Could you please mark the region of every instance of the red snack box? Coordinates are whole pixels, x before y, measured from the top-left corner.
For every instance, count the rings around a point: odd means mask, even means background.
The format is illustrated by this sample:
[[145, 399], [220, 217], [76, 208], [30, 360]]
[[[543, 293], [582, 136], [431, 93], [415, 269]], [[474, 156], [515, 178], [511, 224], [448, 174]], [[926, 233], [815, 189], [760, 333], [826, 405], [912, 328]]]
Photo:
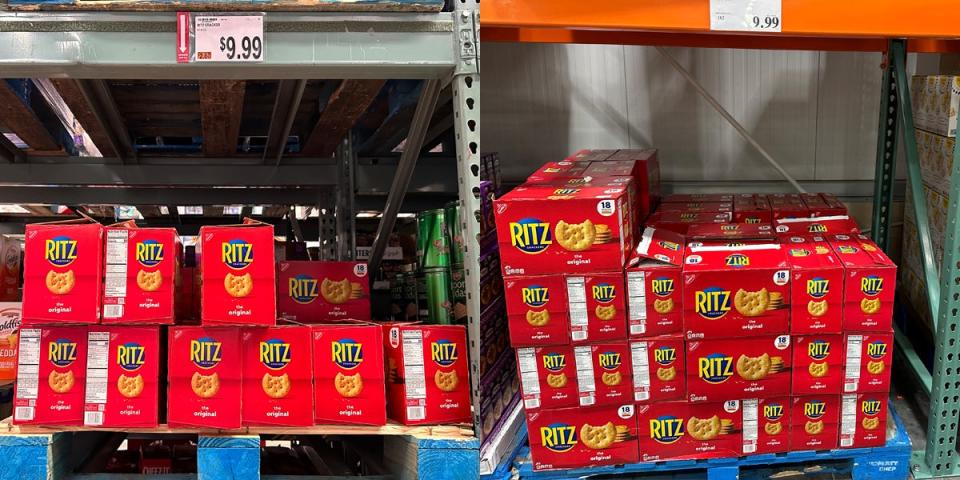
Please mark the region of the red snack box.
[[616, 340], [623, 340], [627, 339], [626, 318], [626, 308], [623, 289], [623, 274], [619, 272], [589, 274], [584, 276], [564, 276], [567, 286], [567, 307], [570, 314], [570, 337], [574, 343]]
[[891, 332], [897, 267], [881, 250], [876, 244], [862, 236], [837, 235], [829, 238], [830, 243], [845, 268], [844, 308], [843, 330], [848, 331], [872, 331]]
[[839, 442], [841, 448], [857, 448], [883, 446], [886, 442], [886, 432], [888, 393], [878, 393], [844, 394], [841, 399], [841, 414]]
[[840, 397], [836, 395], [811, 395], [792, 397], [791, 428], [791, 450], [827, 450], [837, 448], [838, 444], [838, 434], [840, 423]]
[[315, 380], [315, 419], [317, 423], [339, 423], [381, 425], [386, 424], [386, 393], [382, 326], [374, 324], [357, 322], [332, 325], [313, 326], [313, 364]]
[[687, 231], [686, 238], [690, 240], [707, 240], [711, 241], [722, 240], [774, 240], [776, 237], [772, 227], [767, 223], [712, 223], [710, 224], [701, 224], [691, 225]]
[[821, 333], [838, 333], [842, 330], [844, 299], [844, 269], [829, 244], [818, 237], [792, 237], [784, 240], [784, 245], [787, 250], [787, 257], [791, 270], [791, 316], [790, 329], [792, 334]]
[[218, 429], [237, 429], [241, 427], [242, 371], [241, 338], [240, 329], [235, 327], [178, 327], [169, 328], [168, 367], [168, 397], [167, 420], [170, 425]]
[[609, 342], [574, 347], [574, 354], [576, 365], [579, 402], [580, 406], [605, 405], [618, 405], [626, 403], [632, 403], [633, 393], [630, 346], [625, 342]]
[[741, 403], [738, 399], [724, 402], [701, 403], [693, 404], [679, 401], [650, 403], [637, 406], [639, 447], [642, 462], [652, 462], [675, 459], [697, 459], [741, 456], [743, 448]]
[[672, 231], [682, 235], [686, 234], [690, 226], [697, 224], [707, 224], [711, 223], [722, 224], [729, 223], [732, 217], [730, 213], [704, 212], [666, 212], [656, 211], [647, 218], [646, 225], [650, 227]]
[[574, 360], [574, 351], [572, 346], [550, 346], [533, 348], [520, 348], [516, 350], [518, 370], [520, 377], [524, 409], [528, 411], [538, 409], [574, 407], [579, 405], [578, 374]]
[[160, 386], [159, 381], [161, 358], [159, 327], [90, 326], [87, 335], [87, 364], [86, 393], [83, 425], [98, 427], [156, 427], [159, 423]]
[[849, 235], [856, 234], [860, 232], [859, 228], [855, 221], [846, 215], [837, 215], [835, 216], [809, 217], [807, 218], [780, 218], [775, 220], [777, 234], [781, 236], [815, 235], [820, 236], [839, 234], [845, 234]]
[[634, 401], [642, 403], [684, 399], [686, 394], [685, 385], [685, 377], [684, 344], [682, 336], [678, 334], [669, 336], [656, 337], [630, 342], [631, 359], [633, 376]]
[[510, 340], [512, 345], [521, 346], [568, 344], [570, 340], [570, 326], [566, 293], [566, 283], [562, 275], [509, 277], [504, 279], [505, 300], [508, 316]]
[[892, 333], [866, 333], [862, 334], [845, 334], [845, 369], [843, 393], [857, 392], [888, 392], [890, 388], [893, 344], [894, 338]]
[[765, 195], [759, 194], [741, 194], [734, 197], [734, 203], [733, 221], [737, 223], [756, 224], [762, 223], [767, 224], [771, 223], [773, 219], [772, 210], [770, 204]]
[[[607, 406], [568, 408], [527, 412], [527, 424], [531, 455], [534, 471], [632, 463], [638, 462], [637, 442], [633, 439], [637, 434], [637, 420], [634, 406], [628, 404], [619, 406]], [[603, 444], [596, 443], [597, 437], [595, 430], [609, 430], [617, 437], [605, 448], [599, 448]]]
[[277, 263], [278, 297], [278, 317], [303, 323], [315, 323], [320, 321], [320, 313], [321, 308], [319, 272], [321, 262], [309, 261], [283, 261]]
[[620, 150], [603, 161], [594, 161], [583, 174], [590, 176], [631, 176], [635, 181], [638, 199], [637, 206], [637, 215], [639, 219], [645, 218], [660, 201], [660, 171], [656, 148], [644, 150]]
[[470, 389], [465, 327], [456, 325], [395, 324], [384, 324], [386, 353], [388, 368], [388, 397], [387, 410], [390, 417], [406, 425], [456, 423], [469, 422], [471, 418]]
[[62, 425], [82, 425], [87, 357], [87, 326], [55, 326], [47, 327], [24, 328], [20, 329], [17, 379], [15, 386], [13, 424]]
[[557, 188], [548, 186], [520, 186], [495, 201], [494, 206], [502, 268], [505, 276], [621, 270], [633, 241], [629, 209], [628, 187]]
[[845, 205], [830, 194], [816, 193], [805, 193], [800, 195], [803, 202], [810, 211], [810, 215], [814, 217], [824, 217], [840, 215], [847, 215], [848, 211]]
[[749, 399], [742, 401], [743, 417], [743, 454], [760, 454], [784, 452], [790, 450], [790, 431], [791, 425], [790, 406], [790, 399], [786, 396], [771, 398]]
[[733, 213], [733, 202], [689, 202], [687, 203], [664, 203], [659, 206], [656, 211], [661, 212], [700, 212]]
[[807, 334], [794, 337], [792, 387], [792, 394], [797, 395], [813, 394], [817, 395], [830, 394], [839, 394], [842, 390], [842, 385], [844, 378], [844, 336], [840, 334]]
[[103, 226], [89, 219], [80, 219], [59, 222], [28, 224], [25, 228], [24, 255], [23, 325], [33, 325], [47, 323], [78, 323], [95, 324], [100, 322], [103, 267]]
[[[310, 326], [285, 326], [280, 327], [247, 328], [242, 330], [241, 335], [243, 358], [242, 421], [246, 425], [313, 426], [313, 403], [314, 397]], [[330, 402], [333, 397], [326, 397], [325, 401]]]
[[663, 335], [682, 332], [683, 310], [681, 280], [681, 268], [684, 252], [684, 238], [670, 231], [645, 228], [625, 270], [627, 294], [629, 337], [634, 338]]
[[810, 211], [804, 203], [799, 194], [781, 194], [768, 194], [766, 197], [770, 204], [773, 212], [773, 220], [784, 218], [795, 218], [810, 217]]
[[790, 391], [791, 369], [790, 335], [782, 335], [721, 340], [688, 341], [686, 345], [686, 370], [688, 399], [692, 402], [711, 402], [742, 398], [764, 398], [788, 395]]
[[271, 326], [276, 324], [276, 291], [273, 236], [273, 226], [252, 221], [243, 225], [221, 226], [203, 226], [200, 230], [201, 306], [201, 320], [204, 325], [252, 325]]
[[371, 315], [368, 271], [366, 262], [348, 262], [320, 262], [319, 281], [319, 288], [322, 301], [320, 315], [321, 320], [337, 321], [347, 319], [369, 319]]
[[179, 269], [182, 246], [179, 236], [175, 228], [138, 228], [133, 221], [111, 226], [106, 229], [105, 254], [106, 265], [103, 298], [103, 323], [124, 324], [173, 324], [176, 317], [176, 286], [179, 276]]
[[671, 194], [663, 197], [662, 202], [665, 203], [678, 203], [701, 202], [731, 202], [735, 199], [733, 194]]
[[786, 333], [789, 328], [790, 286], [790, 273], [784, 250], [779, 244], [759, 243], [730, 246], [688, 246], [683, 267], [683, 292], [684, 326], [688, 339], [729, 337], [747, 335], [765, 335]]
[[582, 177], [584, 172], [591, 162], [588, 161], [563, 161], [559, 162], [547, 162], [531, 175], [527, 179], [527, 183], [541, 183]]

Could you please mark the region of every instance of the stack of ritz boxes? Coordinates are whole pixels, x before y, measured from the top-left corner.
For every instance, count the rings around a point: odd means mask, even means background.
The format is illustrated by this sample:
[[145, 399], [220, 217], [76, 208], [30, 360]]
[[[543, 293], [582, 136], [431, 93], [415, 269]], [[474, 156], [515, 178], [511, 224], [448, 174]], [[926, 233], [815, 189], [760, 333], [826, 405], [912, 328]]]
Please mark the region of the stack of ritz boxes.
[[[172, 426], [212, 429], [238, 429], [245, 425], [309, 426], [316, 423], [385, 424], [388, 404], [393, 418], [414, 423], [438, 423], [469, 419], [469, 393], [463, 385], [467, 375], [465, 360], [457, 361], [466, 344], [461, 330], [403, 324], [377, 325], [357, 319], [322, 325], [277, 325], [277, 292], [273, 226], [249, 220], [242, 225], [201, 227], [197, 251], [200, 272], [201, 326], [176, 326], [175, 290], [180, 283], [181, 244], [175, 229], [138, 228], [132, 223], [104, 227], [90, 219], [26, 226], [23, 315], [13, 420], [16, 424], [81, 425], [92, 427], [156, 427], [164, 420]], [[399, 381], [412, 371], [436, 376], [436, 382], [415, 391], [413, 380]], [[320, 281], [321, 296], [350, 297], [341, 281], [331, 288]], [[426, 407], [410, 416], [411, 396]], [[466, 406], [460, 410], [442, 408], [449, 403]], [[367, 282], [360, 282], [365, 297]]]

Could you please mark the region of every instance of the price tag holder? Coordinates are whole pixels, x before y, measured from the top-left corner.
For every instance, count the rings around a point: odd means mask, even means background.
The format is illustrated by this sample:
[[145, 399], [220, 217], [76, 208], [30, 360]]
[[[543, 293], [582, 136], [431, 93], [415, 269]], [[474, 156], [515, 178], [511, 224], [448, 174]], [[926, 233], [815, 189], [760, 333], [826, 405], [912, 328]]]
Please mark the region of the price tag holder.
[[263, 31], [263, 14], [254, 15], [196, 14], [192, 17], [194, 21], [194, 49], [193, 62], [263, 62], [265, 47]]
[[778, 32], [782, 32], [782, 5], [781, 0], [710, 0], [710, 29], [717, 31]]

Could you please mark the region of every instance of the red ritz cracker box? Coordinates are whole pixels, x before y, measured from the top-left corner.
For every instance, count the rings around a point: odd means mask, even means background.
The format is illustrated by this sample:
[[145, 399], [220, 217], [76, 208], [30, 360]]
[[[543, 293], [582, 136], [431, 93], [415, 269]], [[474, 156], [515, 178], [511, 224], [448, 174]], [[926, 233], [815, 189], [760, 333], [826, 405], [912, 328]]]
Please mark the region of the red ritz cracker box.
[[665, 203], [660, 205], [656, 210], [660, 212], [700, 212], [733, 213], [733, 202], [689, 202], [687, 203]]
[[531, 457], [534, 471], [634, 463], [639, 460], [636, 440], [637, 428], [636, 408], [630, 404], [616, 406], [583, 407], [533, 411], [526, 414]]
[[625, 342], [609, 342], [574, 347], [579, 398], [580, 406], [605, 405], [617, 405], [632, 402], [633, 392], [630, 346]]
[[538, 183], [551, 182], [559, 180], [565, 180], [583, 177], [585, 169], [590, 165], [590, 161], [562, 161], [558, 162], [550, 162], [546, 163], [526, 179], [527, 183]]
[[817, 395], [830, 394], [839, 394], [842, 390], [844, 375], [845, 347], [844, 336], [840, 334], [805, 334], [792, 337], [794, 342], [793, 355], [792, 393], [796, 395], [813, 394]]
[[319, 322], [321, 306], [319, 278], [320, 262], [310, 261], [282, 261], [277, 263], [278, 297], [278, 317], [303, 323], [312, 323]]
[[838, 215], [836, 216], [829, 216], [802, 218], [780, 218], [775, 221], [777, 234], [781, 236], [812, 235], [823, 236], [837, 234], [856, 234], [860, 232], [859, 228], [855, 221], [846, 215]]
[[563, 276], [559, 275], [540, 276], [508, 277], [504, 279], [505, 300], [508, 316], [510, 341], [513, 346], [525, 346], [567, 344], [570, 342], [570, 326], [566, 293], [566, 283]]
[[126, 324], [173, 324], [176, 317], [176, 285], [181, 281], [179, 269], [182, 248], [179, 236], [175, 228], [138, 228], [133, 221], [129, 221], [106, 228], [105, 255], [106, 265], [103, 298], [103, 323]]
[[237, 429], [241, 427], [242, 378], [241, 329], [234, 327], [169, 327], [168, 342], [168, 396], [167, 419], [169, 425], [222, 429]]
[[684, 252], [684, 238], [672, 232], [649, 227], [645, 228], [625, 270], [625, 276], [627, 292], [629, 338], [663, 335], [682, 332], [683, 307], [682, 300], [681, 268]]
[[893, 333], [866, 333], [862, 334], [845, 334], [845, 353], [846, 363], [843, 389], [843, 393], [860, 392], [888, 392], [890, 388], [893, 344], [894, 338]]
[[684, 399], [686, 394], [685, 385], [685, 365], [684, 356], [685, 350], [682, 335], [676, 335], [657, 337], [630, 342], [631, 359], [633, 376], [634, 401], [642, 403]]
[[796, 451], [807, 450], [827, 450], [837, 448], [838, 444], [838, 434], [840, 423], [840, 395], [809, 395], [807, 396], [797, 396], [792, 398], [791, 425], [791, 449]]
[[578, 374], [574, 360], [574, 347], [566, 346], [555, 346], [518, 348], [516, 352], [521, 384], [523, 405], [525, 410], [572, 407], [579, 406]]
[[389, 417], [406, 425], [456, 423], [469, 422], [471, 418], [470, 389], [466, 343], [466, 333], [463, 326], [402, 324], [384, 324], [388, 376], [387, 409]]
[[841, 397], [841, 409], [839, 442], [840, 448], [857, 448], [883, 446], [886, 442], [886, 430], [888, 393], [872, 393], [846, 394]]
[[701, 403], [693, 404], [679, 401], [650, 403], [637, 406], [637, 414], [639, 445], [642, 462], [652, 462], [675, 459], [698, 459], [741, 456], [743, 448], [741, 403], [738, 399], [723, 402]]
[[711, 402], [734, 398], [763, 398], [788, 395], [790, 391], [792, 354], [790, 336], [782, 335], [718, 340], [687, 341], [686, 346], [686, 370], [688, 399], [692, 402]]
[[314, 417], [317, 423], [336, 423], [382, 425], [386, 424], [386, 389], [384, 371], [383, 331], [380, 325], [358, 322], [313, 326], [313, 369], [315, 380], [315, 410]]
[[292, 261], [278, 263], [278, 277], [280, 289], [279, 302], [280, 315], [287, 319], [311, 323], [352, 319], [370, 319], [370, 307], [369, 280], [367, 274], [367, 264], [363, 262], [328, 262]]
[[243, 362], [242, 407], [242, 422], [247, 425], [311, 426], [314, 422], [314, 400], [310, 326], [283, 326], [279, 327], [247, 328], [242, 330], [241, 335]]
[[687, 231], [686, 238], [690, 240], [717, 241], [730, 240], [774, 240], [776, 236], [773, 229], [769, 223], [712, 223], [708, 224], [701, 224], [691, 225]]
[[160, 386], [159, 381], [161, 358], [159, 327], [101, 326], [90, 326], [87, 335], [87, 370], [84, 415], [84, 425], [96, 427], [157, 427], [159, 423]]
[[678, 203], [701, 202], [732, 202], [734, 199], [734, 195], [730, 194], [671, 194], [663, 197], [662, 202], [665, 203]]
[[271, 326], [276, 324], [276, 267], [274, 263], [273, 226], [259, 222], [251, 221], [242, 225], [222, 226], [204, 226], [200, 228], [201, 308], [201, 320], [204, 325], [252, 325]]
[[683, 294], [684, 326], [688, 339], [732, 337], [746, 335], [766, 335], [787, 333], [789, 328], [790, 290], [790, 273], [784, 249], [779, 244], [765, 243], [754, 244], [687, 246], [683, 269]]
[[742, 401], [743, 417], [743, 454], [759, 454], [785, 452], [791, 448], [790, 439], [791, 406], [789, 397], [783, 397], [748, 399]]
[[810, 211], [801, 198], [799, 194], [781, 194], [767, 194], [767, 200], [769, 201], [772, 211], [773, 220], [784, 218], [795, 218], [810, 217]]
[[685, 235], [690, 227], [697, 224], [707, 224], [711, 223], [722, 224], [729, 223], [732, 217], [730, 213], [716, 212], [681, 212], [655, 211], [646, 219], [646, 226], [672, 231], [682, 235]]
[[843, 316], [844, 270], [830, 245], [818, 237], [791, 237], [783, 241], [791, 271], [791, 316], [790, 329], [792, 334], [808, 334], [839, 333], [842, 329]]
[[619, 272], [589, 274], [584, 276], [564, 276], [567, 288], [566, 295], [570, 326], [570, 338], [575, 343], [615, 340], [623, 340], [627, 338], [626, 320], [627, 316], [623, 288], [623, 274]]
[[645, 218], [660, 201], [660, 171], [656, 148], [645, 150], [621, 150], [613, 154], [603, 161], [593, 161], [583, 174], [591, 177], [606, 176], [630, 176], [634, 179], [637, 190], [637, 214], [640, 219]]
[[622, 269], [633, 241], [628, 187], [598, 187], [568, 188], [545, 186], [520, 186], [495, 201], [494, 206], [502, 268], [505, 276], [606, 271], [618, 271]]
[[896, 282], [896, 266], [881, 250], [876, 244], [862, 236], [836, 235], [828, 238], [832, 247], [845, 268], [844, 309], [843, 330], [848, 331], [871, 331], [888, 332], [892, 330], [892, 321]]
[[740, 194], [735, 197], [733, 202], [734, 208], [733, 217], [733, 221], [737, 223], [756, 224], [767, 224], [771, 223], [773, 219], [773, 215], [771, 206], [765, 195], [759, 194]]
[[28, 224], [25, 229], [24, 254], [23, 325], [59, 323], [78, 323], [95, 324], [100, 322], [103, 267], [103, 226], [89, 219], [79, 219], [59, 222]]
[[87, 355], [87, 326], [55, 326], [49, 327], [21, 328], [20, 333], [17, 378], [15, 385], [13, 424], [60, 425], [82, 425]]
[[834, 197], [833, 195], [820, 193], [805, 193], [800, 195], [805, 205], [810, 211], [810, 215], [814, 217], [822, 217], [840, 215], [847, 215], [848, 211], [845, 205]]

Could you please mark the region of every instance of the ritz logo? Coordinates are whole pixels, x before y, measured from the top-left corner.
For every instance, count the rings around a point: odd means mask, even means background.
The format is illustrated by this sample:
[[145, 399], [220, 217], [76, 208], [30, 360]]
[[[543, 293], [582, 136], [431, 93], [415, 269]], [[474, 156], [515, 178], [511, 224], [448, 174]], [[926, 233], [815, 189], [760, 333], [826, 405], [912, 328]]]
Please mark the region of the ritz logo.
[[813, 223], [808, 226], [808, 232], [811, 233], [826, 233], [827, 229], [825, 225], [818, 223]]
[[861, 291], [868, 296], [876, 296], [883, 290], [883, 278], [873, 275], [869, 275], [861, 279]]
[[576, 426], [569, 425], [564, 423], [555, 423], [540, 428], [541, 439], [541, 444], [546, 448], [552, 451], [560, 453], [570, 451], [578, 442]]
[[821, 418], [825, 414], [825, 410], [826, 404], [822, 401], [816, 400], [804, 402], [804, 415], [808, 418], [814, 420]]
[[554, 196], [568, 196], [576, 194], [581, 189], [577, 188], [556, 188], [553, 193]]
[[680, 220], [683, 221], [691, 221], [696, 219], [697, 217], [697, 213], [693, 212], [684, 212], [680, 214]]
[[807, 280], [806, 287], [807, 294], [812, 297], [817, 299], [822, 298], [829, 293], [829, 280], [819, 277], [815, 277]]
[[662, 366], [668, 366], [672, 364], [676, 359], [676, 352], [675, 348], [666, 346], [662, 346], [654, 350], [654, 361], [658, 364]]
[[152, 267], [157, 265], [163, 260], [164, 254], [164, 245], [154, 240], [146, 240], [135, 244], [135, 257], [137, 262], [146, 267]]
[[522, 288], [521, 292], [523, 304], [534, 308], [541, 307], [547, 304], [549, 300], [549, 290], [547, 287], [543, 287], [539, 285], [530, 285], [530, 286]]
[[55, 266], [62, 267], [70, 265], [77, 257], [78, 252], [77, 245], [77, 241], [65, 236], [59, 236], [45, 240], [45, 259]]
[[745, 223], [748, 224], [757, 224], [761, 223], [761, 219], [758, 217], [747, 217]]
[[659, 277], [651, 280], [651, 289], [654, 294], [661, 297], [665, 297], [671, 295], [674, 290], [674, 279], [666, 277]]
[[348, 370], [353, 369], [360, 365], [363, 360], [363, 355], [362, 344], [348, 338], [344, 338], [331, 343], [332, 355], [331, 357], [334, 363], [343, 368]]
[[763, 414], [767, 421], [778, 421], [783, 415], [783, 407], [781, 404], [774, 403], [770, 404], [764, 405]]
[[607, 283], [600, 283], [592, 287], [592, 295], [594, 300], [601, 303], [608, 303], [613, 301], [616, 296], [615, 286]]
[[145, 348], [140, 344], [133, 342], [129, 342], [122, 345], [118, 345], [117, 350], [117, 364], [124, 370], [133, 372], [145, 364]]
[[557, 372], [561, 371], [565, 368], [566, 364], [565, 354], [553, 353], [549, 353], [544, 355], [542, 360], [544, 368], [552, 372]]
[[880, 411], [881, 407], [881, 400], [866, 400], [862, 402], [861, 408], [864, 414], [868, 416], [873, 416], [877, 415]]
[[288, 294], [291, 299], [300, 304], [309, 304], [318, 298], [319, 292], [317, 279], [305, 274], [299, 274], [289, 279], [288, 288]]
[[809, 357], [814, 360], [822, 360], [826, 358], [829, 354], [830, 350], [830, 343], [825, 341], [820, 340], [816, 340], [809, 343], [807, 352]]
[[525, 218], [515, 222], [511, 222], [509, 225], [511, 244], [518, 249], [525, 253], [532, 254], [537, 254], [547, 249], [553, 242], [551, 233], [550, 224], [535, 218]]
[[269, 369], [281, 369], [289, 364], [291, 357], [291, 353], [290, 344], [278, 339], [271, 339], [259, 342], [260, 362]]
[[49, 343], [49, 347], [48, 358], [50, 362], [59, 367], [66, 367], [73, 363], [77, 358], [77, 343], [67, 339], [58, 339]]
[[434, 362], [443, 367], [447, 367], [452, 365], [457, 361], [458, 357], [457, 347], [456, 344], [445, 339], [442, 339], [431, 343], [431, 357]]
[[661, 416], [655, 419], [650, 419], [650, 437], [657, 442], [664, 444], [672, 444], [681, 438], [684, 434], [684, 423], [683, 419], [672, 416]]
[[743, 254], [739, 253], [735, 253], [725, 258], [725, 264], [730, 267], [739, 268], [745, 267], [750, 265], [749, 257]]
[[730, 291], [722, 289], [718, 287], [708, 287], [702, 291], [695, 291], [695, 311], [700, 315], [710, 320], [722, 318], [730, 310]]
[[875, 341], [867, 344], [867, 355], [871, 358], [875, 360], [881, 359], [886, 355], [887, 351], [887, 344], [883, 342], [879, 341]]
[[222, 343], [210, 337], [201, 337], [190, 342], [190, 360], [198, 367], [204, 369], [209, 369], [218, 365], [222, 358], [222, 353], [221, 351]]
[[723, 224], [725, 225], [721, 225], [720, 230], [723, 232], [735, 232], [739, 230], [739, 226], [736, 224]]
[[717, 353], [713, 353], [699, 359], [698, 373], [699, 377], [708, 383], [713, 384], [719, 384], [725, 382], [732, 376], [733, 368], [733, 362], [732, 357]]
[[222, 262], [232, 269], [238, 270], [243, 269], [250, 265], [254, 259], [253, 245], [243, 240], [235, 239], [228, 242], [222, 242], [221, 246], [222, 256]]
[[663, 248], [672, 251], [679, 251], [679, 244], [673, 242], [662, 240], [657, 243]]
[[621, 364], [621, 354], [614, 352], [603, 352], [598, 354], [598, 361], [600, 366], [605, 370], [615, 370], [619, 368]]

